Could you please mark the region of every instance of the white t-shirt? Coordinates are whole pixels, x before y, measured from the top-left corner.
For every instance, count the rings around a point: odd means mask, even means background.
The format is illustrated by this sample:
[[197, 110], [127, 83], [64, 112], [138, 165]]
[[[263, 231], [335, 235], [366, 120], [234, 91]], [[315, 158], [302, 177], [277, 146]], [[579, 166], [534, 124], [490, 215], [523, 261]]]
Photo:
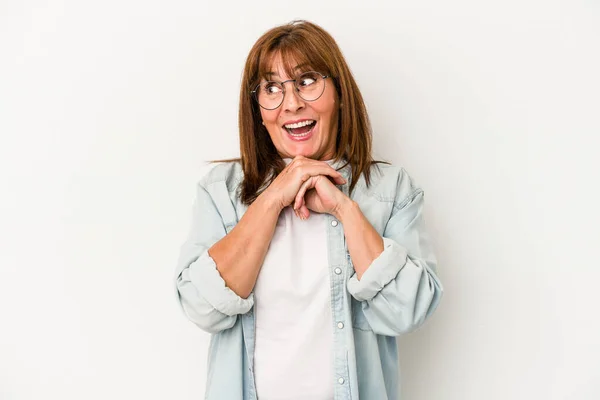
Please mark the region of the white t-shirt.
[[[332, 400], [334, 396], [333, 349], [333, 333], [326, 233], [326, 214], [311, 213], [308, 220], [300, 220], [290, 205], [282, 211], [254, 289], [256, 329], [254, 363], [255, 378], [258, 400]], [[291, 159], [284, 159], [288, 164]]]

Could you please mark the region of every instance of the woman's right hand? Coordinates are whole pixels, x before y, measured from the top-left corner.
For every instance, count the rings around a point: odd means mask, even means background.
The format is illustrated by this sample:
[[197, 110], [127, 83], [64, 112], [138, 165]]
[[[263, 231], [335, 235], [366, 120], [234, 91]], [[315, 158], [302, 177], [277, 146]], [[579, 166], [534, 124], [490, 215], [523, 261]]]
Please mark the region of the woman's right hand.
[[282, 171], [261, 195], [267, 198], [281, 211], [293, 202], [301, 187], [308, 179], [321, 175], [329, 177], [337, 185], [345, 184], [346, 182], [342, 175], [327, 163], [323, 161], [314, 160], [301, 156], [296, 156]]

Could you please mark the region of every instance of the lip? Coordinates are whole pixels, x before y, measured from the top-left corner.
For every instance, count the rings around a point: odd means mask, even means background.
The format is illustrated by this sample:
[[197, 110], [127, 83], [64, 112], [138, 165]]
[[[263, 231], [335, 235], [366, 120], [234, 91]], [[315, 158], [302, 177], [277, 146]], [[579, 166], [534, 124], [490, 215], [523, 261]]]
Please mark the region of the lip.
[[[312, 138], [313, 135], [318, 124], [319, 123], [315, 121], [315, 123], [312, 127], [308, 134], [306, 136], [296, 137], [289, 133], [285, 127], [283, 127], [284, 132], [285, 130], [286, 135], [290, 140], [298, 142], [306, 141]], [[296, 122], [299, 122], [304, 120], [300, 120]]]
[[287, 121], [282, 124], [282, 126], [285, 130], [285, 125], [299, 123], [305, 121], [316, 121], [315, 119], [307, 118], [302, 118], [304, 119], [293, 120]]

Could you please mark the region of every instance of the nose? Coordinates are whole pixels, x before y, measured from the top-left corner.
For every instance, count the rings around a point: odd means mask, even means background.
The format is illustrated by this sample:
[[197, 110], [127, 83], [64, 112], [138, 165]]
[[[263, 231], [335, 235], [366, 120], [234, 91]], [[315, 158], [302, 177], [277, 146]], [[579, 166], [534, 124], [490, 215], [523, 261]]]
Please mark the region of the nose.
[[296, 112], [301, 109], [305, 107], [304, 101], [299, 95], [297, 91], [293, 82], [289, 82], [290, 84], [284, 92], [283, 107], [285, 111]]

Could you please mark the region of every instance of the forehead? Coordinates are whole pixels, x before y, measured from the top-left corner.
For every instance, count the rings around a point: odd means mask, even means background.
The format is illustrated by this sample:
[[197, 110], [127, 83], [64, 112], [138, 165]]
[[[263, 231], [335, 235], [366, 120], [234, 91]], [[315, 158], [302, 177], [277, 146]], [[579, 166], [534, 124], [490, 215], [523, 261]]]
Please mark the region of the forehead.
[[271, 79], [275, 78], [284, 80], [292, 78], [303, 72], [310, 70], [308, 60], [302, 59], [305, 57], [300, 57], [291, 54], [287, 55], [283, 54], [280, 52], [275, 52], [265, 58], [261, 64], [259, 73], [262, 78], [267, 79]]

